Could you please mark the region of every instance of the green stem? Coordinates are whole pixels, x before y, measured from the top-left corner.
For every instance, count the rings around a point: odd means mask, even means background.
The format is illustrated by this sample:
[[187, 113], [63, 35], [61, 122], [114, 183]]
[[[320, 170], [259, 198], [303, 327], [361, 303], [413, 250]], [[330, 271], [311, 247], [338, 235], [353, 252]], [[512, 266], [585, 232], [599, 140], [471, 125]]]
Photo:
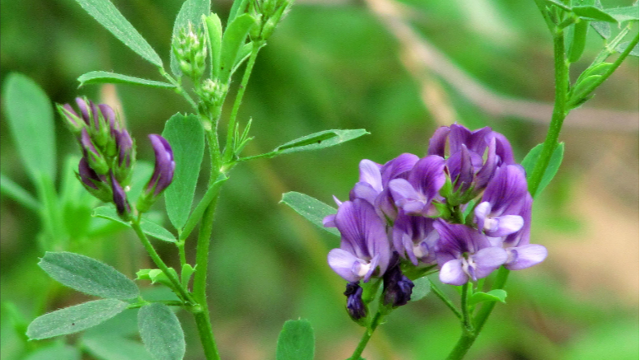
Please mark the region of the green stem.
[[382, 321], [383, 317], [382, 313], [379, 310], [374, 317], [370, 325], [366, 330], [361, 339], [357, 347], [350, 358], [350, 360], [359, 360], [361, 355], [368, 343], [373, 333], [377, 327]]
[[184, 97], [195, 110], [197, 113], [198, 111], [198, 107], [194, 100], [191, 97], [184, 89], [180, 83], [180, 82], [175, 79], [162, 68], [162, 67], [158, 67], [161, 74], [162, 75], [170, 82], [176, 87], [174, 91]]
[[132, 309], [139, 308], [148, 304], [153, 303], [161, 303], [168, 306], [184, 307], [185, 304], [181, 301], [169, 300], [159, 300], [155, 301], [142, 301], [135, 303], [133, 303], [127, 306], [127, 309]]
[[190, 294], [186, 291], [179, 281], [170, 271], [168, 267], [160, 257], [142, 230], [140, 226], [140, 217], [136, 217], [131, 222], [131, 226], [134, 230], [138, 236], [146, 250], [149, 255], [158, 268], [163, 271], [163, 272], [171, 282], [182, 298], [185, 301], [193, 303], [193, 299]]
[[[592, 83], [589, 87], [582, 91], [582, 94], [585, 96], [592, 92], [613, 74], [614, 71], [621, 65], [624, 60], [638, 43], [639, 39], [639, 33], [634, 38], [620, 55], [609, 69], [596, 81]], [[575, 101], [568, 104], [568, 108], [572, 108], [576, 105]], [[576, 96], [576, 99], [579, 101], [582, 96]]]
[[555, 82], [555, 102], [551, 121], [543, 147], [537, 162], [532, 173], [528, 178], [528, 183], [529, 191], [534, 197], [549, 163], [553, 153], [558, 143], [559, 134], [569, 109], [567, 106], [567, 96], [569, 81], [568, 68], [568, 64], [565, 57], [564, 32], [559, 30], [555, 32], [553, 40], [554, 46]]
[[468, 302], [470, 294], [470, 283], [469, 281], [463, 285], [461, 297], [462, 322], [463, 326], [463, 331], [470, 332], [468, 333], [473, 333], [473, 326], [469, 309]]
[[[492, 311], [495, 306], [498, 302], [488, 302], [483, 305], [480, 309], [475, 317], [474, 326], [475, 324], [476, 333], [480, 332]], [[501, 267], [498, 271], [495, 282], [492, 287], [492, 290], [504, 288], [510, 272], [507, 268]]]
[[176, 244], [176, 245], [178, 249], [180, 258], [181, 266], [183, 266], [188, 263], [187, 262], [185, 248], [185, 241], [183, 240], [179, 240]]
[[430, 285], [431, 289], [436, 296], [442, 300], [445, 304], [458, 318], [458, 319], [462, 320], [462, 314], [455, 306], [451, 301], [434, 283], [430, 281]]
[[237, 114], [243, 98], [252, 70], [254, 66], [260, 49], [264, 45], [260, 42], [254, 41], [251, 55], [246, 66], [244, 74], [236, 96], [228, 124], [227, 135], [223, 159], [225, 161], [229, 161], [233, 156], [234, 149], [233, 148], [233, 140], [237, 118]]

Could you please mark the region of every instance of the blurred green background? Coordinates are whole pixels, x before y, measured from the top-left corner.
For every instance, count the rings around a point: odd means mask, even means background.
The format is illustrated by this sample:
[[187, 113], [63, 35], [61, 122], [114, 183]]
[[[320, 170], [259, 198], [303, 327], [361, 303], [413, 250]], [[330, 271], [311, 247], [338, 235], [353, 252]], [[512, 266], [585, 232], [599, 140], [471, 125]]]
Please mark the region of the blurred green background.
[[[285, 319], [308, 318], [316, 331], [316, 359], [344, 359], [353, 351], [363, 331], [345, 314], [344, 282], [326, 266], [326, 253], [339, 242], [278, 202], [285, 191], [301, 191], [331, 204], [331, 195], [344, 199], [358, 178], [358, 162], [365, 157], [381, 164], [405, 151], [424, 156], [429, 138], [436, 127], [456, 121], [472, 128], [490, 125], [510, 138], [519, 161], [532, 146], [543, 141], [553, 99], [553, 64], [551, 39], [533, 1], [485, 0], [423, 1], [419, 0], [299, 1], [260, 54], [238, 119], [243, 123], [252, 117], [254, 141], [245, 149], [245, 154], [259, 154], [287, 141], [317, 131], [334, 128], [365, 128], [372, 134], [339, 147], [243, 164], [234, 170], [219, 203], [212, 244], [209, 289], [214, 330], [223, 359], [274, 359], [278, 333]], [[638, 359], [638, 58], [632, 57], [598, 91], [595, 98], [567, 119], [561, 138], [566, 144], [565, 161], [555, 180], [535, 203], [532, 242], [548, 246], [550, 256], [542, 265], [510, 275], [507, 305], [499, 305], [467, 358], [478, 359]], [[77, 76], [95, 69], [161, 80], [155, 69], [109, 34], [73, 0], [3, 0], [1, 4], [1, 79], [16, 71], [33, 78], [56, 103], [67, 103], [79, 95], [121, 106], [133, 136], [138, 138], [138, 159], [153, 161], [145, 134], [161, 132], [165, 121], [177, 111], [189, 111], [189, 104], [169, 91], [128, 86], [93, 86], [77, 89]], [[25, 324], [44, 312], [85, 301], [88, 297], [54, 284], [36, 264], [43, 253], [37, 239], [42, 227], [36, 213], [3, 196], [0, 209], [1, 224], [2, 360], [35, 359], [33, 352], [58, 341], [87, 347], [77, 335], [48, 342], [25, 342], [21, 334]], [[364, 355], [367, 359], [443, 359], [461, 332], [457, 321], [434, 296], [396, 310], [375, 335]], [[73, 239], [66, 249], [97, 257], [134, 278], [135, 270], [151, 265], [132, 231], [113, 228]], [[180, 0], [113, 0], [120, 10], [168, 63], [169, 39]], [[35, 194], [18, 155], [3, 115], [0, 125], [2, 173]], [[79, 152], [72, 137], [56, 118], [59, 163]], [[591, 29], [585, 54], [572, 68], [573, 80], [601, 49], [601, 40]], [[203, 359], [191, 317], [179, 314], [188, 337], [187, 359]], [[136, 316], [131, 309], [116, 330], [135, 339], [129, 321]], [[168, 263], [179, 262], [173, 247], [156, 244]], [[215, 10], [224, 19], [231, 5], [229, 1], [213, 1]], [[625, 1], [603, 1], [605, 7], [630, 4]], [[195, 239], [191, 239], [187, 254], [193, 260]]]

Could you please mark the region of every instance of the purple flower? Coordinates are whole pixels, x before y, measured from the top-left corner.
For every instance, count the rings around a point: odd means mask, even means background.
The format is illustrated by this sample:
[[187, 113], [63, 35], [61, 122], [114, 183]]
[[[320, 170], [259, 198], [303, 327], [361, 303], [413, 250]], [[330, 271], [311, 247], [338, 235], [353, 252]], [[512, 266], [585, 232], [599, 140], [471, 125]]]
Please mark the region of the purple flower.
[[106, 160], [102, 154], [95, 145], [86, 128], [83, 128], [81, 131], [80, 141], [83, 151], [84, 157], [86, 158], [89, 165], [93, 170], [99, 174], [103, 175], [107, 173], [109, 169], [109, 167]]
[[346, 280], [351, 282], [363, 280], [367, 282], [372, 276], [382, 276], [387, 269], [391, 254], [390, 245], [383, 220], [379, 217], [371, 204], [361, 199], [343, 202], [335, 217], [335, 224], [341, 234], [341, 243], [339, 249], [334, 249], [329, 252], [328, 259], [329, 266], [339, 275]]
[[502, 237], [516, 232], [522, 228], [524, 224], [523, 218], [519, 215], [525, 203], [528, 193], [524, 169], [518, 165], [509, 165], [499, 168], [492, 180], [489, 183], [483, 195], [482, 200], [475, 209], [475, 221], [480, 229], [489, 236], [494, 237]]
[[383, 304], [392, 306], [393, 308], [404, 305], [410, 300], [412, 292], [412, 288], [416, 285], [402, 273], [398, 262], [396, 261], [396, 264], [389, 269], [384, 275], [383, 280]]
[[487, 237], [471, 227], [460, 224], [449, 224], [439, 218], [433, 225], [440, 235], [436, 250], [438, 263], [440, 267], [440, 280], [444, 283], [454, 285], [462, 285], [471, 280], [475, 281], [480, 278], [484, 278], [507, 261], [508, 257], [507, 252], [501, 247], [493, 246]]
[[446, 179], [444, 171], [444, 159], [439, 156], [432, 155], [421, 159], [417, 162], [409, 174], [407, 180], [403, 179], [394, 179], [389, 182], [390, 191], [397, 207], [402, 209], [408, 214], [422, 215], [429, 216], [437, 215], [437, 211], [432, 204], [432, 200], [436, 199], [440, 190], [444, 184]]
[[347, 297], [347, 310], [350, 316], [353, 320], [358, 321], [363, 318], [367, 317], [367, 307], [362, 298], [363, 289], [359, 286], [358, 282], [351, 282], [347, 284], [346, 289], [344, 293]]
[[89, 165], [86, 158], [82, 157], [79, 163], [77, 176], [85, 188], [94, 196], [100, 200], [106, 202], [112, 202], [112, 193], [110, 185], [108, 185], [106, 177], [103, 175], [98, 175]]
[[519, 231], [509, 235], [504, 238], [503, 245], [508, 254], [508, 258], [504, 266], [511, 270], [518, 270], [527, 268], [541, 263], [547, 257], [547, 249], [541, 245], [529, 243], [530, 235], [532, 199], [527, 192], [525, 201], [519, 214], [523, 219], [524, 225]]
[[116, 207], [116, 209], [121, 218], [128, 221], [131, 213], [131, 208], [129, 203], [127, 199], [126, 193], [118, 182], [113, 174], [110, 175], [113, 194], [113, 201]]
[[130, 178], [133, 168], [133, 163], [135, 160], [135, 149], [133, 141], [130, 135], [126, 129], [118, 130], [114, 128], [112, 130], [112, 134], [115, 140], [115, 145], [117, 156], [114, 166], [114, 172], [118, 181], [125, 185], [129, 183]]
[[395, 249], [402, 258], [409, 259], [416, 267], [419, 262], [423, 264], [429, 264], [434, 263], [436, 259], [434, 249], [439, 237], [438, 233], [433, 226], [435, 220], [421, 216], [413, 216], [407, 215], [401, 210], [393, 226], [392, 234], [393, 244]]
[[419, 160], [418, 156], [408, 153], [404, 153], [382, 165], [366, 159], [360, 162], [360, 178], [352, 190], [350, 196], [350, 200], [357, 198], [364, 199], [374, 206], [381, 217], [392, 220], [397, 216], [397, 211], [394, 205], [394, 201], [389, 189], [388, 185], [391, 180], [401, 178], [406, 179], [410, 171]]
[[154, 151], [156, 160], [153, 174], [146, 188], [147, 193], [153, 193], [154, 198], [162, 192], [172, 183], [175, 167], [175, 162], [173, 158], [173, 153], [170, 145], [166, 139], [159, 135], [151, 134], [149, 138], [152, 144]]

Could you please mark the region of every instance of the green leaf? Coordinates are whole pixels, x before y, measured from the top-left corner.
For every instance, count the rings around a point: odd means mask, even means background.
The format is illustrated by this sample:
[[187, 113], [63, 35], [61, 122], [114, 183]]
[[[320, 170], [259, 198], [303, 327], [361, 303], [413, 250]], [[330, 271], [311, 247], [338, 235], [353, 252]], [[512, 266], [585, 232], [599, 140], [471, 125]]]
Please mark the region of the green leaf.
[[572, 12], [582, 19], [594, 21], [600, 21], [616, 23], [618, 21], [614, 17], [605, 12], [607, 10], [601, 10], [594, 6], [575, 6], [571, 8]]
[[[189, 22], [193, 25], [194, 30], [201, 29], [202, 23], [202, 15], [207, 16], [210, 14], [211, 4], [211, 0], [186, 0], [182, 5], [180, 10], [176, 18], [173, 29], [172, 39], [176, 38], [179, 34], [181, 30], [186, 28]], [[179, 63], [175, 57], [175, 55], [172, 50], [170, 53], [170, 66], [173, 73], [177, 76], [181, 76], [182, 74]]]
[[113, 334], [104, 335], [102, 334], [92, 334], [90, 335], [84, 335], [81, 340], [83, 347], [92, 355], [99, 359], [108, 360], [154, 360], [141, 343]]
[[425, 276], [420, 278], [413, 281], [414, 285], [411, 296], [410, 301], [416, 301], [420, 300], [426, 296], [431, 291], [430, 282], [427, 276]]
[[175, 85], [165, 82], [156, 81], [139, 78], [116, 73], [101, 71], [91, 71], [93, 72], [86, 73], [82, 75], [77, 79], [80, 83], [79, 87], [89, 84], [100, 84], [104, 83], [123, 84], [146, 86], [150, 87], [171, 89], [175, 88]]
[[569, 101], [570, 104], [576, 103], [580, 103], [581, 99], [587, 96], [592, 92], [589, 90], [593, 84], [599, 82], [602, 76], [600, 75], [591, 75], [585, 77], [572, 88], [571, 91]]
[[249, 0], [234, 0], [228, 16], [228, 23], [230, 23], [237, 17], [245, 13], [248, 1]]
[[75, 333], [95, 326], [115, 316], [123, 311], [127, 308], [128, 304], [122, 301], [114, 299], [103, 299], [85, 303], [55, 311], [41, 316], [35, 319], [29, 326], [27, 330], [27, 335], [30, 339], [35, 340], [50, 338], [56, 336]]
[[240, 160], [248, 160], [256, 158], [271, 158], [279, 155], [303, 151], [311, 151], [338, 145], [370, 133], [363, 129], [356, 129], [354, 130], [327, 130], [311, 134], [288, 142], [278, 147], [271, 152], [259, 155], [243, 158]]
[[[169, 242], [176, 242], [177, 240], [171, 232], [163, 227], [147, 219], [143, 218], [141, 221], [140, 225], [144, 233], [157, 239]], [[116, 209], [111, 205], [103, 206], [94, 209], [92, 216], [112, 220], [130, 227], [130, 223], [122, 221], [118, 215]]]
[[253, 44], [251, 43], [247, 43], [241, 47], [239, 51], [233, 67], [231, 72], [232, 76], [242, 64], [244, 61], [248, 59], [251, 54], [253, 50]]
[[180, 239], [183, 240], [187, 238], [199, 222], [203, 215], [206, 209], [209, 205], [213, 199], [218, 193], [221, 187], [228, 178], [224, 174], [220, 174], [216, 181], [211, 186], [207, 191], [203, 197], [195, 208], [190, 216], [180, 234]]
[[126, 299], [130, 299], [138, 297], [139, 291], [134, 282], [112, 267], [87, 256], [68, 252], [46, 252], [45, 255], [38, 264], [45, 272], [55, 280], [66, 286], [87, 294], [105, 298]]
[[104, 27], [123, 43], [145, 59], [155, 65], [159, 67], [163, 66], [162, 60], [155, 51], [119, 11], [109, 0], [76, 0], [82, 7]]
[[21, 187], [3, 174], [0, 174], [0, 191], [2, 194], [11, 198], [27, 208], [34, 211], [39, 211], [41, 205], [39, 203], [30, 193]]
[[337, 229], [333, 228], [324, 227], [322, 220], [327, 216], [335, 214], [337, 213], [337, 209], [322, 202], [308, 195], [297, 192], [288, 192], [283, 195], [281, 202], [289, 206], [296, 212], [304, 217], [315, 225], [337, 236], [341, 236]]
[[141, 160], [137, 160], [134, 169], [131, 182], [131, 189], [129, 190], [127, 195], [130, 200], [137, 200], [151, 178], [154, 170], [154, 165], [147, 161]]
[[53, 112], [51, 102], [43, 90], [32, 80], [24, 75], [17, 73], [10, 73], [5, 81], [2, 96], [4, 107], [12, 136], [21, 158], [34, 184], [40, 180], [42, 174], [48, 176], [54, 182], [56, 173], [56, 154]]
[[51, 346], [39, 349], [31, 353], [22, 360], [81, 360], [81, 353], [79, 349], [66, 344], [60, 343], [56, 343]]
[[[591, 22], [591, 25], [596, 32], [604, 39], [608, 39], [611, 35], [611, 28], [609, 23], [605, 22]], [[594, 5], [594, 6], [602, 11], [603, 7], [600, 1], [601, 0], [595, 0]]]
[[[534, 198], [543, 191], [555, 176], [561, 164], [564, 153], [564, 143], [559, 143], [555, 148], [549, 163], [545, 171], [539, 186], [538, 187], [536, 194], [531, 194]], [[543, 144], [538, 144], [528, 153], [521, 163], [525, 170], [528, 178], [533, 171], [533, 170], [543, 148]]]
[[249, 14], [244, 14], [234, 19], [227, 27], [223, 35], [220, 62], [220, 79], [222, 83], [227, 84], [230, 82], [231, 73], [241, 48], [244, 44], [250, 29], [256, 24], [256, 20]]
[[222, 27], [220, 19], [217, 14], [213, 13], [204, 19], [207, 32], [210, 60], [211, 79], [218, 79], [220, 68], [220, 61], [222, 42]]
[[568, 54], [568, 60], [571, 64], [579, 60], [584, 50], [585, 46], [589, 23], [589, 21], [585, 20], [579, 20], [578, 23], [574, 24], [573, 27], [572, 37], [570, 39]]
[[162, 136], [170, 143], [173, 153], [176, 166], [172, 183], [165, 191], [165, 201], [167, 213], [171, 222], [176, 229], [182, 229], [188, 218], [194, 195], [204, 152], [205, 145], [203, 128], [197, 115], [187, 115], [175, 114], [166, 122]]
[[631, 6], [605, 9], [604, 12], [605, 12], [612, 17], [618, 22], [621, 23], [627, 21], [639, 21], [639, 7], [637, 3], [635, 5]]
[[499, 301], [505, 304], [505, 299], [507, 295], [507, 291], [500, 289], [496, 289], [488, 292], [477, 292], [472, 295], [469, 300], [469, 305], [474, 305], [481, 302], [494, 302]]
[[315, 344], [314, 332], [309, 321], [300, 319], [302, 320], [290, 320], [286, 321], [278, 338], [276, 356], [276, 360], [311, 360], [314, 358]]
[[[631, 41], [626, 41], [621, 43], [617, 46], [615, 50], [619, 53], [623, 53], [629, 45]], [[639, 47], [637, 43], [634, 48], [630, 51], [629, 55], [638, 57], [639, 55]]]
[[156, 360], [178, 360], [182, 359], [185, 353], [185, 343], [184, 334], [178, 319], [168, 306], [158, 303], [153, 303], [140, 308], [138, 316], [138, 322], [141, 338], [148, 352], [154, 356]]
[[192, 276], [195, 271], [195, 267], [193, 267], [189, 264], [185, 264], [182, 266], [181, 275], [181, 282], [184, 287], [187, 288], [190, 280]]

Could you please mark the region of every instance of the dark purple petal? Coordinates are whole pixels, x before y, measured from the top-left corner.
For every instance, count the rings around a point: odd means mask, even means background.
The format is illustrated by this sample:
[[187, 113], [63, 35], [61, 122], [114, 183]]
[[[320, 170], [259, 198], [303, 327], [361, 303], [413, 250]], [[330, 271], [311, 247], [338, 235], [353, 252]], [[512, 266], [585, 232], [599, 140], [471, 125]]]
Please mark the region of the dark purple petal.
[[89, 105], [91, 110], [92, 123], [95, 130], [96, 131], [100, 131], [101, 127], [100, 114], [99, 107], [91, 101], [89, 101]]
[[113, 201], [116, 207], [117, 211], [120, 216], [125, 216], [131, 213], [131, 208], [129, 203], [127, 200], [126, 193], [120, 185], [112, 174], [111, 176], [111, 182], [113, 194]]
[[437, 128], [436, 130], [430, 140], [429, 139], [428, 155], [437, 155], [441, 157], [445, 157], [446, 140], [450, 133], [451, 129], [445, 126]]
[[413, 282], [402, 273], [398, 263], [389, 269], [385, 274], [383, 278], [383, 303], [386, 305], [391, 305], [393, 308], [404, 305], [410, 300], [412, 292], [414, 286]]
[[524, 203], [518, 215], [522, 216], [523, 222], [523, 227], [517, 232], [506, 237], [504, 241], [505, 246], [521, 246], [529, 244], [530, 237], [531, 221], [532, 197], [527, 193]]
[[119, 130], [118, 129], [118, 125], [116, 121], [116, 115], [114, 111], [109, 105], [105, 104], [99, 104], [98, 106], [101, 113], [104, 118], [108, 123], [111, 129]]
[[96, 155], [97, 156], [101, 156], [101, 155], [94, 145], [92, 141], [90, 136], [87, 131], [84, 127], [81, 132], [81, 136], [80, 141], [84, 151], [90, 152]]
[[499, 158], [500, 165], [511, 165], [516, 164], [514, 157], [512, 148], [509, 142], [504, 135], [497, 132], [493, 131], [489, 136], [496, 140], [496, 153]]
[[489, 182], [493, 177], [497, 168], [498, 164], [498, 160], [496, 154], [496, 140], [494, 137], [490, 142], [486, 160], [484, 164], [477, 174], [475, 179], [474, 188], [477, 192], [484, 190]]
[[535, 244], [530, 244], [521, 246], [508, 248], [509, 258], [504, 266], [511, 270], [518, 270], [527, 268], [538, 264], [546, 258], [548, 253], [546, 248], [544, 246]]
[[431, 202], [436, 196], [446, 181], [446, 177], [444, 170], [445, 160], [439, 156], [431, 155], [419, 160], [415, 165], [408, 178], [409, 183], [420, 193], [426, 198], [427, 204]]
[[526, 180], [524, 170], [520, 165], [508, 165], [500, 167], [493, 178], [489, 183], [482, 197], [482, 201], [488, 201], [491, 205], [491, 212], [493, 215], [512, 214], [518, 214], [524, 203], [528, 193]]
[[95, 182], [101, 182], [101, 180], [97, 173], [90, 167], [86, 159], [87, 158], [82, 157], [79, 163], [78, 169], [81, 180], [85, 185], [96, 190], [99, 189]]
[[344, 293], [347, 297], [347, 310], [351, 318], [357, 321], [367, 316], [367, 308], [365, 303], [363, 302], [362, 297], [363, 290], [358, 284], [358, 282], [351, 282], [347, 284], [346, 289]]
[[129, 167], [131, 164], [131, 159], [133, 147], [133, 142], [131, 137], [127, 130], [124, 129], [120, 131], [115, 130], [116, 135], [115, 137], [116, 145], [118, 152], [118, 165], [123, 166]]
[[418, 265], [418, 261], [427, 264], [435, 261], [435, 254], [434, 249], [439, 236], [433, 227], [434, 219], [428, 218], [421, 216], [413, 216], [407, 215], [401, 211], [396, 220], [392, 231], [393, 245], [401, 257], [410, 259], [414, 265]]
[[454, 184], [454, 190], [466, 191], [471, 185], [474, 179], [474, 174], [475, 172], [470, 153], [464, 144], [461, 145], [461, 150], [455, 153], [447, 159], [447, 166], [451, 178]]
[[147, 186], [147, 191], [153, 191], [153, 195], [157, 196], [169, 186], [172, 182], [175, 168], [175, 164], [171, 147], [166, 139], [159, 135], [153, 134], [149, 135], [155, 155], [156, 160], [155, 165], [154, 172], [150, 181]]
[[77, 97], [75, 100], [82, 115], [82, 117], [86, 125], [91, 125], [90, 120], [90, 116], [89, 107], [87, 103], [84, 98]]
[[458, 124], [454, 124], [450, 126], [451, 130], [449, 137], [450, 149], [450, 153], [453, 154], [461, 150], [462, 145], [465, 145], [470, 152], [478, 154], [481, 156], [484, 152], [487, 145], [486, 138], [493, 131], [488, 127], [478, 129], [472, 132], [464, 126]]
[[[433, 225], [440, 237], [437, 245], [436, 252], [441, 253], [446, 253], [455, 258], [460, 256], [465, 253], [474, 253], [491, 245], [487, 237], [471, 227], [461, 224], [450, 224], [441, 219], [437, 219]], [[437, 262], [441, 262], [440, 256]]]

